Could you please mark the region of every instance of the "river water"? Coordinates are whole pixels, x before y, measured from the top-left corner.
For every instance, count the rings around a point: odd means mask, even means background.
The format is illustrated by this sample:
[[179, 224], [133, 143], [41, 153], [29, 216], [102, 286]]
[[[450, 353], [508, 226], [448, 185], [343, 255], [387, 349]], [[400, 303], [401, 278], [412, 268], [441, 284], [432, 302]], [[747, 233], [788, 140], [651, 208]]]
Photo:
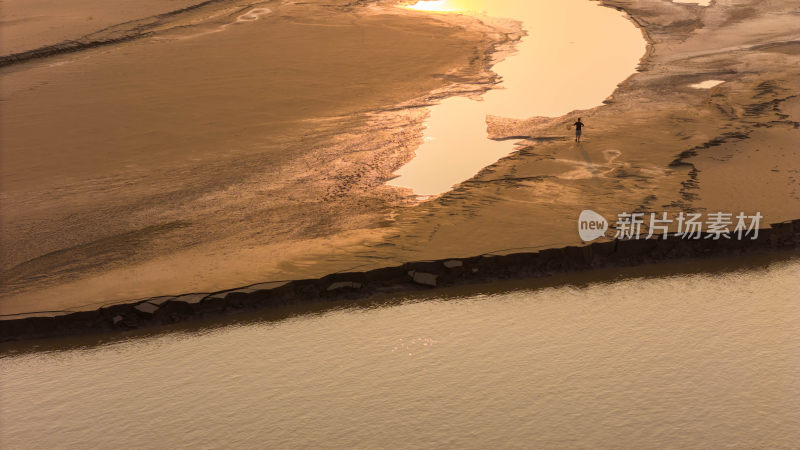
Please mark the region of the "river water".
[[0, 361], [2, 392], [0, 407], [0, 447], [7, 448], [506, 448], [795, 448], [800, 440], [800, 308], [797, 300], [800, 261], [794, 260], [759, 269], [623, 279], [611, 282], [465, 295], [451, 293], [437, 298], [396, 300], [297, 316], [284, 320], [253, 320], [223, 327], [169, 333], [34, 353], [8, 351]]
[[422, 0], [406, 7], [434, 13], [455, 14], [474, 14], [496, 18], [507, 18], [519, 21], [527, 34], [515, 48], [515, 52], [491, 69], [503, 79], [500, 85], [477, 99], [458, 97], [446, 99], [431, 109], [422, 146], [417, 150], [415, 159], [401, 168], [390, 184], [410, 188], [418, 195], [433, 195], [443, 193], [514, 150], [513, 141], [494, 141], [487, 137], [487, 116], [494, 116], [506, 119], [527, 119], [535, 116], [558, 117], [575, 110], [592, 108], [599, 105], [612, 94], [618, 84], [635, 72], [638, 62], [645, 55], [646, 43], [640, 31], [622, 12], [585, 0]]

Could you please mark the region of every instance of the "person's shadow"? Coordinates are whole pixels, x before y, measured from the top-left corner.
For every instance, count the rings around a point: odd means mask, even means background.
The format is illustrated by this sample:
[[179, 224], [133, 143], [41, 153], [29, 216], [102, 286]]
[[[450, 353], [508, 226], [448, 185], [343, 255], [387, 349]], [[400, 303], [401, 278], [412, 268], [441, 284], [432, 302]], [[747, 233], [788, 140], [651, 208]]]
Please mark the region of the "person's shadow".
[[584, 150], [582, 142], [575, 142], [575, 146], [576, 146], [579, 152], [587, 164], [588, 167], [593, 176], [593, 177], [597, 178], [598, 176], [596, 168], [594, 166], [588, 153]]

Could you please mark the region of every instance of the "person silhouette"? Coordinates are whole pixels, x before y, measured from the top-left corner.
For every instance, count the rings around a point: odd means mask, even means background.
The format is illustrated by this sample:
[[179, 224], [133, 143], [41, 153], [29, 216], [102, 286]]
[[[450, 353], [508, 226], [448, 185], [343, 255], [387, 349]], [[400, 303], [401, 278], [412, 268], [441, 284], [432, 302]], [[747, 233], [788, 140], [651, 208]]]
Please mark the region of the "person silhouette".
[[573, 124], [575, 127], [575, 136], [576, 134], [575, 141], [580, 143], [580, 139], [582, 134], [582, 129], [585, 125], [585, 124], [581, 122], [581, 118], [578, 118], [578, 121]]

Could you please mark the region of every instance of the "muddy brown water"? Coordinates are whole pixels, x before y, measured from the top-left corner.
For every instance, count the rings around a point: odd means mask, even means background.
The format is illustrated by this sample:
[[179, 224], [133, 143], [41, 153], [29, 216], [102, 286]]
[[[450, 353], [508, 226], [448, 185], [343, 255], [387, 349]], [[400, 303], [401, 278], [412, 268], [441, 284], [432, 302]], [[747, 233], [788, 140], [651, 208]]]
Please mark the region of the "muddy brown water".
[[639, 277], [580, 285], [454, 295], [305, 314], [279, 321], [252, 321], [219, 327], [146, 336], [38, 352], [6, 352], [0, 363], [2, 398], [0, 405], [0, 445], [4, 448], [499, 448], [793, 448], [800, 439], [800, 305], [797, 301], [800, 262], [796, 259], [738, 271]]

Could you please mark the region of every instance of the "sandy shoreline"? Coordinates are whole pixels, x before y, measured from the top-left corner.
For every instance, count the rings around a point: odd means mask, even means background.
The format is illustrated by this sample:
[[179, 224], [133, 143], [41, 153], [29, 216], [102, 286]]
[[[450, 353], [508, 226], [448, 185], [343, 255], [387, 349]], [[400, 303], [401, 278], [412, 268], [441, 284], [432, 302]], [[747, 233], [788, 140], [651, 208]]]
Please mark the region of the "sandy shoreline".
[[[515, 152], [441, 197], [421, 204], [382, 184], [398, 166], [412, 157], [426, 112], [420, 107], [460, 89], [479, 93], [496, 83], [490, 71], [493, 47], [514, 37], [470, 22], [459, 28], [433, 17], [423, 26], [417, 14], [412, 25], [400, 16], [378, 19], [366, 14], [377, 30], [390, 24], [418, 46], [405, 48], [416, 72], [403, 72], [387, 98], [383, 70], [409, 69], [400, 54], [390, 55], [396, 66], [376, 69], [372, 101], [304, 120], [259, 132], [274, 138], [250, 153], [232, 150], [227, 164], [216, 163], [220, 138], [237, 130], [210, 130], [193, 144], [208, 145], [207, 157], [200, 153], [195, 167], [177, 167], [184, 184], [175, 187], [167, 153], [164, 173], [112, 172], [104, 178], [93, 177], [99, 167], [81, 162], [91, 172], [71, 180], [58, 179], [62, 163], [53, 164], [51, 174], [36, 180], [27, 177], [40, 162], [39, 156], [12, 166], [3, 176], [3, 202], [15, 213], [3, 216], [4, 282], [18, 290], [0, 298], [0, 313], [66, 308], [98, 299], [116, 300], [133, 297], [107, 288], [121, 280], [134, 280], [169, 293], [174, 261], [194, 259], [198, 285], [223, 262], [240, 261], [238, 284], [214, 287], [221, 289], [268, 279], [311, 278], [356, 267], [365, 270], [408, 261], [464, 257], [503, 249], [552, 248], [582, 244], [575, 231], [577, 213], [589, 207], [610, 218], [623, 211], [760, 211], [768, 224], [800, 217], [797, 143], [800, 86], [796, 78], [800, 30], [793, 20], [797, 12], [789, 1], [757, 6], [755, 1], [705, 7], [667, 2], [603, 1], [605, 5], [625, 10], [651, 42], [639, 72], [623, 82], [604, 106], [559, 117], [522, 121], [494, 120], [490, 129], [496, 139], [530, 135]], [[55, 80], [96, 89], [98, 80], [117, 80], [114, 70], [90, 80], [66, 77], [47, 65], [28, 64], [3, 71], [4, 109], [13, 107], [7, 89], [53, 101], [45, 86]], [[299, 6], [263, 20], [273, 26], [288, 17], [330, 21], [333, 13], [345, 27], [360, 8]], [[62, 120], [62, 115], [41, 119], [32, 108], [6, 129], [31, 126], [21, 140], [37, 135], [37, 127]], [[204, 247], [207, 227], [201, 217], [231, 216], [214, 248]], [[114, 52], [91, 50], [67, 61], [66, 66], [113, 62]], [[564, 126], [580, 115], [589, 126], [584, 144], [574, 146]], [[158, 50], [159, 41], [136, 41], [126, 52]], [[253, 243], [232, 256], [216, 251], [244, 239]], [[708, 91], [688, 87], [709, 78], [726, 81]], [[182, 134], [161, 137], [166, 147], [181, 145]], [[125, 198], [132, 186], [146, 189], [148, 195]], [[152, 110], [145, 100], [138, 117], [147, 117], [165, 105]], [[224, 193], [237, 200], [223, 208], [217, 203]], [[74, 98], [63, 97], [64, 113], [74, 109]], [[264, 148], [292, 149], [292, 159], [279, 151], [264, 153]], [[338, 105], [351, 94], [343, 92], [327, 104]], [[38, 103], [26, 96], [18, 112]], [[281, 169], [266, 174], [257, 169], [277, 164]], [[271, 121], [253, 114], [250, 126]], [[417, 83], [403, 86], [401, 78], [413, 75]], [[107, 168], [133, 163], [124, 159], [110, 162]], [[182, 125], [188, 130], [195, 129], [196, 117]], [[177, 56], [175, 46], [164, 46], [170, 57]], [[110, 83], [105, 95], [119, 99]], [[122, 58], [105, 67], [124, 67]], [[108, 213], [126, 219], [107, 222]], [[443, 45], [438, 54], [430, 36]], [[89, 201], [75, 202], [77, 197], [89, 194]], [[226, 114], [243, 109], [237, 102]], [[449, 40], [442, 39], [442, 30], [450, 30]], [[310, 25], [303, 33], [323, 28]], [[183, 65], [173, 66], [176, 78]], [[369, 150], [349, 153], [355, 147]]]

